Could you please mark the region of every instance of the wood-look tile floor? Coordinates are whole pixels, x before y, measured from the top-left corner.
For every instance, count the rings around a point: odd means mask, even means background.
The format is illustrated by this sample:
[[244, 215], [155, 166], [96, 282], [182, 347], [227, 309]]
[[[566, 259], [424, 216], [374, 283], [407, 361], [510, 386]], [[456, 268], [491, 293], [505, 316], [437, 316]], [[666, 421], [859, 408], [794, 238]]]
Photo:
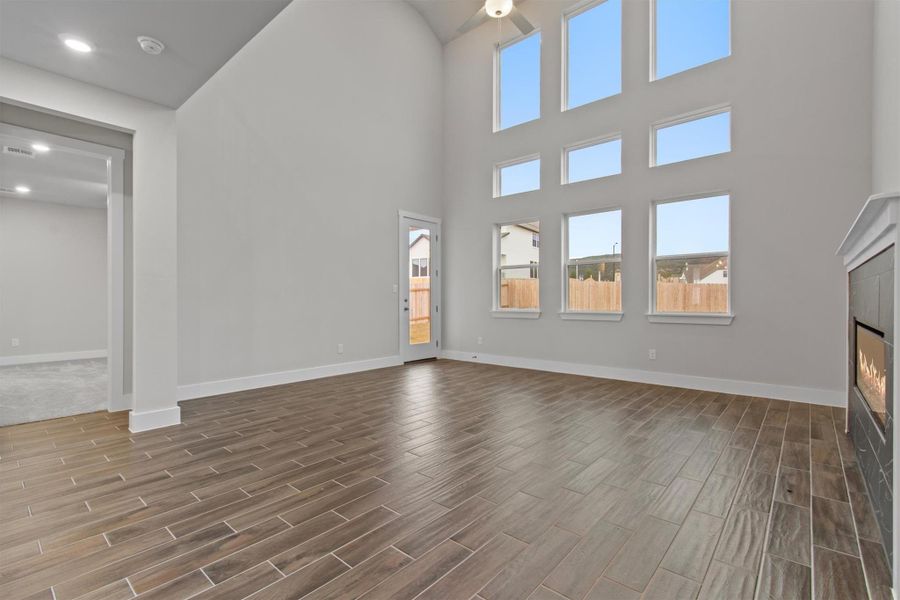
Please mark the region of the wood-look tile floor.
[[124, 414], [99, 413], [0, 429], [0, 500], [2, 504], [0, 598], [94, 599], [287, 598], [571, 599], [694, 598], [889, 599], [889, 572], [852, 447], [843, 432], [841, 411], [795, 403], [441, 360], [182, 403], [183, 426], [130, 435]]

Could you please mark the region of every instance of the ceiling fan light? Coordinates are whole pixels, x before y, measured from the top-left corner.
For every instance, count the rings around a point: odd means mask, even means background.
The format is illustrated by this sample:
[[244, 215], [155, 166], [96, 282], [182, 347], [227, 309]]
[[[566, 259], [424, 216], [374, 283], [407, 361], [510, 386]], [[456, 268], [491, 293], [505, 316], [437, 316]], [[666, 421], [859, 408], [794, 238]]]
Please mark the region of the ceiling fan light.
[[508, 15], [511, 11], [513, 7], [513, 0], [485, 0], [485, 10], [488, 16], [499, 19]]

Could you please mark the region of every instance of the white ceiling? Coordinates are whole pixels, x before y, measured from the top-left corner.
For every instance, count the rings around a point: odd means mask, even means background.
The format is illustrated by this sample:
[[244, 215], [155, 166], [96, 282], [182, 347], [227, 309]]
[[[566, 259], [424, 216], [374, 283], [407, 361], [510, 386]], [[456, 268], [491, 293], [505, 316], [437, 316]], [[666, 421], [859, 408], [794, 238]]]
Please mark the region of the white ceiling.
[[[107, 197], [107, 169], [105, 160], [80, 154], [67, 149], [54, 147], [48, 152], [29, 158], [0, 152], [0, 188], [13, 189], [18, 185], [25, 185], [33, 190], [27, 194], [0, 191], [0, 197], [8, 197], [94, 208], [105, 208]], [[30, 143], [42, 141], [37, 135], [32, 141], [0, 134], [0, 148], [9, 145], [28, 148]]]
[[[0, 56], [62, 75], [175, 108], [179, 106], [288, 4], [290, 0], [0, 0]], [[97, 50], [89, 54], [77, 54], [64, 47], [57, 36], [64, 33], [79, 36], [91, 42]], [[160, 56], [145, 55], [135, 40], [140, 34], [155, 37], [167, 46]]]

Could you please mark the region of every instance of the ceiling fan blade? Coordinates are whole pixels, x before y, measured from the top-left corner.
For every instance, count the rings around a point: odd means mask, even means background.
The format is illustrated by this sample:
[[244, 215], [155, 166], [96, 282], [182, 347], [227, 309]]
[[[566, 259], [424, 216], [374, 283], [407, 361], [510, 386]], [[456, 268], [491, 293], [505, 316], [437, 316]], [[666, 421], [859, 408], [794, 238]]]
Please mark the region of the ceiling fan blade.
[[535, 28], [521, 12], [514, 6], [508, 15], [510, 19], [521, 32], [523, 34], [527, 34], [534, 30]]
[[477, 12], [462, 25], [458, 28], [458, 32], [461, 34], [465, 33], [477, 27], [491, 18], [487, 14], [485, 8], [483, 7]]

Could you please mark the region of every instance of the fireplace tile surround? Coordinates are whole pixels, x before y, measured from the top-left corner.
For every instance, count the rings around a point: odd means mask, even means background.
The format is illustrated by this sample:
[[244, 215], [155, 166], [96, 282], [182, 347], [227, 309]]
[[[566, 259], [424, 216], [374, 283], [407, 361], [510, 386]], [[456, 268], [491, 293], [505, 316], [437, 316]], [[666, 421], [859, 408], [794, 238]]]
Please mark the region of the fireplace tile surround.
[[[894, 353], [893, 322], [895, 248], [890, 246], [851, 271], [849, 277], [848, 360], [848, 428], [856, 450], [859, 465], [872, 503], [873, 508], [889, 558], [891, 554], [892, 512], [893, 500], [892, 487], [893, 449], [890, 441], [893, 436], [893, 357]], [[857, 366], [856, 344], [857, 322], [884, 333], [885, 364], [888, 375], [886, 382], [886, 423], [883, 431], [860, 391], [854, 383]]]

